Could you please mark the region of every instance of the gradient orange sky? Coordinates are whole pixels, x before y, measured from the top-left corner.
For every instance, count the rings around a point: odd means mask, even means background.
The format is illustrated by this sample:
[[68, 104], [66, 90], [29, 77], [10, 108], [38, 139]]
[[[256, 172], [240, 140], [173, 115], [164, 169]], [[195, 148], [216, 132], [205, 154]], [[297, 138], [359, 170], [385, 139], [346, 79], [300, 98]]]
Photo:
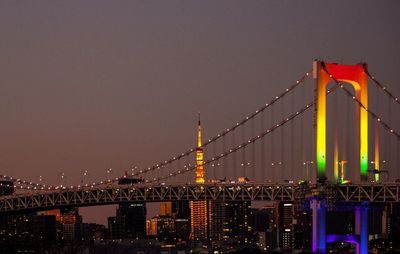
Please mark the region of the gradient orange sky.
[[[400, 1], [336, 1], [332, 2], [310, 1], [0, 1], [0, 173], [35, 181], [40, 174], [48, 184], [59, 184], [58, 173], [66, 172], [68, 184], [79, 184], [81, 170], [88, 169], [92, 181], [105, 178], [107, 168], [113, 168], [115, 176], [123, 174], [124, 170], [134, 165], [145, 167], [170, 157], [195, 145], [196, 137], [197, 111], [202, 112], [203, 134], [206, 138], [214, 135], [261, 105], [311, 68], [313, 59], [321, 58], [331, 62], [355, 63], [366, 60], [374, 74], [388, 84], [396, 94], [400, 94], [397, 76], [400, 65], [400, 15]], [[86, 220], [104, 223], [107, 216], [115, 210], [111, 207], [107, 209], [86, 208], [82, 210]]]

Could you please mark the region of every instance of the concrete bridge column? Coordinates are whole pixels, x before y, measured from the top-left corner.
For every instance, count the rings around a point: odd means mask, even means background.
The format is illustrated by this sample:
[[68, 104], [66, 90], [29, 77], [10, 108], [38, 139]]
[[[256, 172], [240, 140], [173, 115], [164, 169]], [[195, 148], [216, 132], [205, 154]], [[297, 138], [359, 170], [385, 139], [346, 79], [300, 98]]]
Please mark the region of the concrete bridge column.
[[326, 253], [326, 208], [325, 201], [314, 198], [310, 201], [310, 205], [312, 210], [312, 251], [315, 253]]
[[355, 209], [355, 233], [360, 236], [360, 250], [359, 254], [368, 254], [368, 207], [365, 205], [361, 206], [357, 206]]

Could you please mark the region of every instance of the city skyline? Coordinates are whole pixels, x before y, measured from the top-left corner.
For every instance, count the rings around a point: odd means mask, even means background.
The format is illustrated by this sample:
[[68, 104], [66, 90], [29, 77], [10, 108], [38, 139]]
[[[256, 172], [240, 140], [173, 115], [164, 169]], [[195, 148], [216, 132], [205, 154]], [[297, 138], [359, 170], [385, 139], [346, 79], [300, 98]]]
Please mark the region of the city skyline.
[[[0, 63], [4, 72], [0, 80], [3, 84], [1, 93], [4, 122], [2, 129], [4, 140], [0, 153], [2, 173], [36, 181], [42, 176], [47, 183], [57, 185], [60, 181], [60, 173], [65, 172], [67, 184], [80, 184], [83, 170], [88, 170], [91, 181], [108, 178], [107, 169], [112, 168], [112, 176], [121, 176], [133, 166], [145, 168], [188, 148], [195, 146], [195, 118], [200, 109], [204, 120], [206, 137], [214, 135], [264, 103], [311, 68], [312, 59], [321, 57], [332, 62], [355, 63], [365, 60], [377, 76], [384, 77], [392, 90], [399, 94], [395, 79], [399, 50], [396, 41], [400, 38], [395, 26], [399, 19], [396, 14], [397, 3], [393, 1], [383, 4], [365, 3], [365, 8], [353, 17], [354, 2], [344, 10], [338, 5], [329, 6], [333, 14], [322, 14], [315, 11], [323, 7], [309, 2], [288, 8], [284, 3], [244, 4], [234, 3], [228, 6], [221, 4], [175, 3], [173, 7], [161, 4], [127, 4], [116, 6], [101, 2], [92, 10], [88, 3], [79, 7], [62, 4], [44, 4], [36, 6], [2, 3], [0, 31], [5, 34], [1, 49], [4, 56]], [[92, 220], [98, 221], [105, 219], [109, 211]], [[288, 14], [283, 17], [273, 12], [282, 13], [284, 9]], [[372, 19], [377, 12], [379, 19]]]

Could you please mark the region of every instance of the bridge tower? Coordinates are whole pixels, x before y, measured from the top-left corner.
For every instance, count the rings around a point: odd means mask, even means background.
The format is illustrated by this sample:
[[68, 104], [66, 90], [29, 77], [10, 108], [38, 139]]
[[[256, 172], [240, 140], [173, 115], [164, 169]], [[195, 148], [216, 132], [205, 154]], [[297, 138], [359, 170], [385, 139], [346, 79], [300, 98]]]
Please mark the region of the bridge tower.
[[[327, 157], [326, 150], [326, 102], [327, 86], [330, 81], [334, 80], [352, 85], [355, 91], [355, 98], [359, 100], [365, 107], [368, 107], [368, 86], [367, 79], [368, 77], [364, 70], [367, 66], [363, 64], [347, 65], [329, 63], [325, 63], [321, 61], [315, 61], [314, 64], [313, 70], [316, 81], [316, 94], [317, 98], [316, 113], [316, 156], [318, 180], [321, 182], [325, 181], [326, 177], [326, 161]], [[357, 121], [359, 121], [359, 163], [360, 177], [361, 181], [367, 181], [368, 163], [368, 113], [364, 108], [360, 107], [356, 117]]]
[[[316, 108], [316, 148], [317, 180], [322, 187], [326, 181], [326, 161], [327, 157], [326, 150], [326, 104], [327, 86], [330, 81], [341, 82], [349, 84], [353, 86], [355, 93], [355, 97], [364, 107], [368, 108], [368, 85], [367, 80], [368, 76], [365, 70], [366, 64], [346, 65], [331, 63], [326, 63], [316, 60], [313, 67], [313, 75], [316, 80], [315, 94], [317, 99]], [[312, 250], [316, 253], [325, 253], [327, 240], [332, 238], [332, 236], [326, 236], [326, 201], [323, 196], [312, 197], [311, 204], [311, 208], [313, 212], [313, 239]], [[365, 108], [359, 106], [359, 110], [356, 114], [356, 121], [359, 121], [359, 159], [360, 181], [367, 181], [368, 163], [368, 113]], [[364, 254], [368, 254], [368, 209], [366, 204], [355, 208], [356, 228], [356, 234], [355, 239], [358, 238], [357, 253]], [[334, 181], [337, 182], [337, 174], [334, 174]], [[334, 161], [335, 165], [339, 161]]]

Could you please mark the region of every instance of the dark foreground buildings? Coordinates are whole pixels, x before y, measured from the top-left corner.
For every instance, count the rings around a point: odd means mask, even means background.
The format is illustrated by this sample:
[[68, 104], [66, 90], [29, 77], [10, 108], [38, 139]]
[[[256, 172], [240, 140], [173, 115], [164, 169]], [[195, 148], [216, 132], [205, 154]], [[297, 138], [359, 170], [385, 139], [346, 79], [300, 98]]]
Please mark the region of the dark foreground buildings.
[[[208, 218], [207, 239], [200, 243], [193, 240], [190, 227], [190, 219], [191, 215], [189, 201], [161, 203], [160, 214], [150, 219], [146, 219], [146, 207], [144, 203], [130, 203], [119, 205], [115, 216], [109, 218], [107, 227], [102, 225], [84, 223], [76, 208], [64, 209], [35, 213], [0, 216], [0, 253], [117, 253], [186, 253], [203, 251], [217, 253], [257, 250], [267, 252], [276, 251], [291, 252], [311, 249], [311, 214], [309, 208], [300, 204], [289, 202], [271, 202], [260, 208], [251, 208], [251, 203], [243, 201], [208, 201]], [[370, 248], [378, 249], [383, 253], [387, 251], [398, 252], [400, 245], [400, 204], [389, 204], [385, 206], [370, 204], [369, 213], [369, 242]], [[327, 234], [348, 235], [355, 234], [354, 214], [351, 206], [341, 210], [327, 211]], [[328, 244], [328, 250], [332, 253], [350, 253], [355, 250], [353, 245], [338, 242]]]

